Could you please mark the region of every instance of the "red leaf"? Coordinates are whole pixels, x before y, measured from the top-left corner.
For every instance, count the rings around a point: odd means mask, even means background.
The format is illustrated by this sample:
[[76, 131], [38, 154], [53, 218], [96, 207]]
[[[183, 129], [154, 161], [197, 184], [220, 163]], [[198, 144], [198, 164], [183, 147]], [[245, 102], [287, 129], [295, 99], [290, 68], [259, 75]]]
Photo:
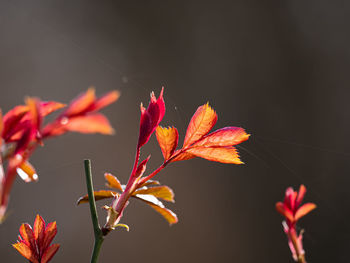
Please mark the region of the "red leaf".
[[285, 203], [279, 202], [277, 203], [276, 204], [276, 209], [279, 213], [285, 217], [290, 221], [292, 222], [294, 221], [294, 217], [292, 213], [284, 204]]
[[48, 247], [42, 256], [41, 261], [40, 263], [45, 263], [49, 262], [58, 250], [60, 246], [59, 244], [53, 244], [49, 247]]
[[42, 244], [41, 251], [45, 251], [49, 246], [52, 241], [56, 235], [57, 233], [57, 226], [56, 222], [51, 222], [46, 226], [45, 231], [44, 240]]
[[107, 184], [106, 184], [108, 187], [117, 189], [121, 191], [123, 191], [123, 189], [120, 182], [119, 181], [116, 177], [109, 173], [105, 173], [104, 176], [107, 181]]
[[135, 172], [136, 173], [131, 176], [137, 177], [137, 178], [142, 176], [146, 169], [146, 165], [149, 160], [151, 156], [149, 155], [148, 157], [139, 164]]
[[[118, 196], [120, 195], [116, 192], [109, 190], [100, 190], [98, 191], [94, 191], [94, 196], [96, 201], [108, 198], [112, 198], [113, 197]], [[77, 202], [77, 206], [78, 205], [82, 203], [88, 203], [89, 201], [88, 195], [86, 195], [84, 196], [79, 198]]]
[[300, 185], [300, 186], [296, 200], [296, 206], [298, 207], [301, 203], [305, 195], [306, 191], [306, 187], [304, 185]]
[[70, 117], [67, 123], [64, 127], [66, 130], [71, 131], [83, 133], [95, 133], [108, 134], [112, 134], [115, 132], [114, 131], [110, 124], [108, 120], [104, 115], [98, 113], [90, 115], [82, 116], [71, 118]]
[[146, 194], [155, 196], [156, 198], [160, 198], [167, 201], [172, 202], [174, 202], [174, 194], [172, 190], [169, 187], [165, 186], [154, 186], [156, 187], [143, 188], [137, 190], [132, 194], [135, 195], [141, 194], [144, 195]]
[[196, 142], [209, 132], [215, 124], [217, 120], [217, 116], [214, 110], [210, 107], [208, 103], [207, 104], [200, 106], [195, 113], [192, 118], [188, 126], [184, 142], [183, 147], [184, 148]]
[[195, 158], [196, 156], [185, 151], [184, 151], [180, 153], [178, 153], [182, 150], [179, 150], [172, 155], [177, 157], [172, 158], [171, 161], [171, 162], [187, 160]]
[[174, 152], [177, 146], [178, 142], [178, 132], [176, 128], [172, 127], [164, 128], [160, 126], [159, 125], [156, 129], [156, 136], [162, 152], [163, 156], [165, 160], [168, 160], [170, 157]]
[[138, 144], [138, 148], [142, 147], [143, 145], [147, 143], [151, 136], [154, 131], [164, 116], [165, 112], [165, 105], [163, 97], [163, 93], [164, 90], [163, 87], [158, 98], [157, 100], [153, 92], [151, 94], [151, 100], [146, 110], [141, 103], [140, 110], [141, 110], [140, 127], [139, 137]]
[[299, 220], [299, 219], [307, 214], [316, 208], [316, 205], [313, 203], [307, 203], [303, 205], [297, 210], [297, 211], [295, 215], [295, 220]]
[[215, 131], [204, 137], [193, 145], [194, 146], [219, 147], [217, 146], [219, 146], [223, 147], [236, 145], [248, 139], [250, 135], [245, 132], [244, 129], [237, 127], [226, 127]]
[[202, 147], [197, 147], [189, 148], [186, 152], [194, 155], [198, 157], [204, 158], [208, 160], [213, 161], [224, 163], [243, 164], [243, 163], [239, 158], [237, 151], [234, 147], [206, 147], [200, 146]]
[[[42, 248], [44, 242], [45, 236], [45, 222], [41, 216], [39, 215], [37, 215], [35, 220], [34, 223], [34, 236], [38, 247]], [[41, 248], [40, 254], [41, 254], [43, 250]]]

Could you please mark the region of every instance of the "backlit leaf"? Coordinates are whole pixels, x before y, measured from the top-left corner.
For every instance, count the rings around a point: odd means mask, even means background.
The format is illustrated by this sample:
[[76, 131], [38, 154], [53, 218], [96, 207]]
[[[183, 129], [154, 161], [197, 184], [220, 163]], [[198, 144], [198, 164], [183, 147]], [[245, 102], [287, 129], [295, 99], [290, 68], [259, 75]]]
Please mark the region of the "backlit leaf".
[[95, 111], [97, 111], [109, 105], [117, 100], [120, 96], [120, 92], [116, 91], [111, 91], [100, 98], [96, 100], [96, 101], [93, 106], [92, 110]]
[[45, 233], [45, 223], [43, 219], [40, 215], [37, 215], [35, 220], [34, 223], [34, 236], [36, 240], [38, 246], [41, 247], [42, 247], [44, 241]]
[[178, 132], [176, 128], [172, 127], [165, 128], [165, 127], [158, 126], [156, 129], [156, 136], [162, 152], [163, 156], [165, 160], [168, 160], [171, 155], [172, 155], [176, 148], [178, 143]]
[[135, 191], [133, 195], [137, 195], [140, 194], [144, 195], [147, 194], [155, 196], [156, 198], [160, 198], [165, 200], [167, 201], [174, 202], [174, 194], [172, 190], [169, 187], [165, 186], [154, 186], [156, 187], [151, 187], [142, 189], [142, 188]]
[[45, 233], [45, 237], [42, 245], [42, 249], [43, 251], [46, 250], [47, 246], [48, 248], [50, 244], [56, 235], [57, 233], [57, 225], [55, 221], [50, 223], [46, 226]]
[[47, 249], [42, 256], [41, 261], [40, 263], [45, 263], [49, 262], [58, 250], [60, 246], [59, 244], [52, 244], [51, 246], [47, 248]]
[[12, 245], [20, 254], [31, 262], [34, 263], [39, 263], [36, 257], [33, 253], [31, 249], [28, 245], [23, 242], [17, 242], [17, 243]]
[[92, 115], [73, 117], [75, 118], [70, 118], [64, 127], [66, 130], [83, 133], [94, 133], [109, 134], [109, 135], [114, 133], [114, 131], [110, 124], [108, 120], [104, 115], [97, 113]]
[[[138, 188], [141, 188], [145, 186], [155, 185], [159, 185], [160, 184], [159, 181], [153, 180], [149, 180], [139, 186]], [[144, 178], [146, 177], [142, 177], [140, 180], [141, 182], [143, 178]]]
[[69, 116], [68, 117], [76, 115], [81, 113], [88, 109], [92, 104], [95, 100], [95, 92], [94, 88], [89, 88], [86, 92], [79, 96], [71, 102], [66, 111], [64, 112], [65, 116]]
[[215, 131], [204, 137], [193, 145], [194, 146], [218, 147], [219, 146], [223, 147], [236, 145], [248, 139], [250, 135], [245, 132], [244, 129], [237, 127], [226, 127]]
[[[196, 156], [185, 151], [181, 152], [181, 150], [177, 150], [179, 151], [175, 152], [173, 156], [177, 156], [173, 158], [171, 158], [171, 162], [187, 160], [195, 158]], [[180, 154], [177, 154], [178, 153]]]
[[307, 214], [316, 208], [316, 205], [313, 203], [307, 203], [303, 205], [297, 210], [297, 211], [295, 215], [295, 220], [299, 220], [299, 219]]
[[149, 205], [155, 210], [159, 213], [167, 220], [170, 225], [178, 222], [178, 219], [175, 213], [168, 209], [163, 205], [161, 201], [160, 201], [155, 197], [151, 195], [137, 195], [133, 197], [143, 201]]
[[[95, 201], [102, 200], [102, 199], [111, 198], [119, 195], [118, 193], [110, 190], [101, 190], [97, 191], [94, 191], [94, 193]], [[86, 195], [84, 196], [79, 198], [77, 202], [77, 206], [78, 205], [82, 203], [88, 203], [89, 201], [88, 195]]]
[[25, 223], [21, 225], [19, 230], [20, 232], [20, 234], [23, 240], [31, 247], [34, 252], [35, 250], [35, 240], [34, 233], [30, 225], [26, 223]]
[[210, 131], [215, 124], [217, 120], [217, 116], [214, 110], [210, 107], [208, 103], [207, 104], [200, 106], [195, 113], [192, 118], [188, 126], [184, 142], [183, 147], [184, 148], [194, 143], [200, 139]]
[[187, 152], [194, 155], [208, 160], [213, 161], [224, 163], [243, 164], [243, 163], [239, 158], [237, 151], [234, 147], [206, 147], [200, 146], [202, 147], [196, 147], [190, 148], [185, 152]]
[[117, 189], [121, 191], [123, 191], [123, 189], [120, 182], [119, 181], [116, 177], [109, 173], [105, 173], [104, 176], [107, 182], [107, 184], [106, 184], [108, 187]]
[[52, 101], [48, 101], [46, 102], [41, 102], [40, 104], [41, 110], [41, 114], [42, 116], [46, 116], [53, 112], [62, 108], [66, 106], [67, 105], [58, 102]]

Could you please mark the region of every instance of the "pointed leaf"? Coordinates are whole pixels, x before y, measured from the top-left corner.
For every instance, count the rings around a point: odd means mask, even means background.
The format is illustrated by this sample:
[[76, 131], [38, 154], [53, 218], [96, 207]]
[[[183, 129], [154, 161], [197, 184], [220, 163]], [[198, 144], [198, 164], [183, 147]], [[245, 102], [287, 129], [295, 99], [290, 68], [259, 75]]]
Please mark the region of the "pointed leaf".
[[294, 220], [294, 217], [292, 213], [282, 202], [278, 202], [277, 204], [276, 202], [276, 209], [279, 213], [285, 217], [291, 222], [295, 221]]
[[178, 132], [176, 128], [172, 127], [164, 128], [160, 126], [159, 125], [156, 129], [156, 136], [164, 158], [167, 161], [174, 152], [177, 146], [178, 142]]
[[217, 116], [214, 110], [210, 107], [208, 103], [207, 104], [200, 106], [195, 113], [192, 118], [188, 126], [184, 142], [183, 147], [184, 148], [194, 143], [200, 139], [210, 131], [215, 124], [217, 120]]
[[21, 177], [21, 179], [25, 181], [26, 183], [39, 180], [38, 179], [38, 176], [34, 167], [27, 161], [23, 162], [22, 163], [18, 168], [17, 166], [16, 170], [17, 174]]
[[26, 223], [25, 223], [21, 225], [19, 231], [20, 229], [20, 234], [24, 242], [29, 245], [32, 250], [33, 251], [37, 251], [35, 250], [36, 246], [35, 243], [35, 239], [33, 231], [30, 225]]
[[67, 105], [58, 102], [52, 101], [45, 101], [40, 103], [41, 113], [42, 116], [46, 116], [52, 113], [53, 112], [58, 110], [66, 106]]
[[35, 253], [34, 255], [31, 249], [28, 245], [23, 242], [17, 242], [17, 243], [12, 245], [21, 255], [27, 259], [32, 263], [39, 263], [39, 261], [37, 259]]
[[157, 198], [151, 195], [135, 195], [137, 196], [132, 196], [138, 199], [143, 201], [149, 205], [155, 210], [159, 213], [167, 220], [170, 225], [178, 222], [178, 219], [175, 213], [174, 213], [170, 210], [166, 208], [165, 207]]
[[93, 106], [91, 110], [93, 111], [97, 111], [111, 104], [117, 100], [120, 96], [120, 92], [119, 92], [115, 90], [110, 92], [98, 99], [96, 101]]
[[95, 96], [95, 92], [94, 88], [89, 88], [86, 92], [79, 96], [71, 102], [67, 109], [64, 113], [65, 116], [70, 117], [79, 114], [84, 113], [94, 102], [96, 97]]
[[55, 221], [50, 223], [46, 226], [44, 238], [44, 240], [42, 244], [42, 251], [45, 251], [50, 245], [50, 244], [54, 238], [57, 233], [57, 225]]
[[[139, 186], [138, 188], [141, 188], [145, 186], [159, 185], [160, 184], [159, 181], [153, 180], [149, 180]], [[140, 180], [141, 182], [143, 178], [144, 178], [146, 177], [142, 177]]]
[[316, 208], [316, 205], [313, 203], [307, 203], [303, 205], [297, 210], [297, 211], [295, 215], [295, 220], [299, 220], [299, 219], [307, 214]]
[[[100, 190], [98, 191], [94, 191], [94, 196], [96, 201], [108, 198], [113, 198], [111, 197], [119, 196], [119, 194], [117, 192], [109, 190]], [[88, 195], [86, 195], [84, 196], [79, 198], [77, 202], [77, 206], [78, 205], [82, 203], [88, 203], [89, 201]]]
[[116, 177], [109, 173], [105, 173], [104, 176], [107, 181], [107, 184], [106, 184], [108, 187], [117, 189], [121, 191], [123, 191], [123, 189], [120, 182]]
[[219, 129], [204, 137], [193, 145], [194, 146], [218, 147], [220, 146], [223, 147], [236, 145], [248, 139], [250, 135], [246, 133], [244, 129], [237, 127], [224, 127], [226, 128]]
[[138, 178], [142, 176], [146, 169], [146, 165], [149, 160], [151, 156], [149, 155], [148, 157], [139, 164], [135, 172], [135, 174], [131, 175]]
[[147, 194], [155, 196], [156, 198], [160, 198], [167, 201], [172, 202], [174, 202], [174, 194], [172, 190], [167, 186], [154, 186], [156, 187], [143, 188], [137, 190], [132, 194], [135, 195], [141, 194], [143, 195]]
[[300, 186], [296, 200], [296, 206], [298, 207], [301, 203], [305, 195], [306, 191], [306, 187], [304, 185], [300, 185]]
[[[38, 247], [42, 248], [43, 246], [44, 241], [45, 237], [45, 222], [41, 216], [39, 215], [37, 215], [35, 220], [34, 223], [34, 236]], [[40, 254], [42, 251], [41, 249]]]
[[213, 161], [224, 163], [243, 164], [243, 163], [239, 158], [237, 151], [234, 147], [193, 147], [195, 148], [190, 148], [185, 152], [187, 152], [194, 155], [198, 157], [204, 158], [208, 160]]
[[173, 154], [174, 158], [173, 159], [172, 157], [170, 162], [180, 161], [192, 159], [196, 157], [195, 155], [191, 154], [186, 151], [179, 150], [177, 151]]
[[44, 253], [41, 259], [41, 262], [39, 263], [45, 263], [49, 262], [58, 250], [60, 246], [59, 244], [52, 244]]
[[108, 120], [104, 115], [97, 113], [95, 114], [88, 115], [84, 116], [80, 116], [67, 119], [67, 122], [64, 127], [66, 130], [83, 133], [95, 133], [108, 134], [110, 135], [114, 133], [114, 131], [110, 124]]

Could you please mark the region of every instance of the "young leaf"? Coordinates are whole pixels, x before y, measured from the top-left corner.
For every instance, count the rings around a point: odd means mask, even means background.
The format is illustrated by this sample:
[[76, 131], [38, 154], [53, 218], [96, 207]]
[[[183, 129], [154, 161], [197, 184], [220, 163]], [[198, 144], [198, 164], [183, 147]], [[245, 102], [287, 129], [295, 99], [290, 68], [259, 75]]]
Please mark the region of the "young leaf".
[[156, 129], [156, 136], [162, 152], [163, 156], [165, 160], [168, 160], [169, 158], [174, 152], [177, 146], [178, 142], [178, 132], [176, 128], [172, 127], [165, 128], [165, 127], [158, 126]]
[[49, 247], [48, 247], [42, 256], [41, 261], [40, 263], [45, 263], [49, 262], [58, 250], [60, 246], [59, 244], [53, 244]]
[[243, 163], [239, 158], [237, 151], [234, 147], [207, 147], [199, 146], [201, 147], [196, 147], [190, 148], [185, 152], [187, 152], [194, 155], [208, 160], [213, 161], [224, 163], [243, 164]]
[[183, 147], [184, 148], [194, 143], [200, 139], [210, 131], [215, 124], [217, 120], [217, 116], [214, 110], [210, 107], [208, 103], [207, 104], [200, 106], [195, 113], [192, 118], [188, 126], [184, 142]]
[[[100, 190], [98, 191], [94, 191], [94, 197], [96, 201], [108, 198], [112, 198], [113, 197], [118, 196], [120, 195], [116, 192], [109, 190]], [[77, 206], [78, 205], [82, 203], [88, 203], [89, 201], [88, 195], [86, 195], [84, 196], [79, 198], [77, 202]]]
[[295, 220], [299, 220], [299, 219], [307, 214], [316, 208], [316, 205], [313, 203], [307, 203], [303, 205], [297, 210], [297, 211], [295, 215]]
[[71, 103], [65, 112], [64, 111], [65, 116], [73, 116], [82, 112], [83, 112], [89, 108], [94, 102], [96, 98], [95, 96], [95, 92], [94, 88], [89, 88], [86, 92], [82, 94], [72, 101]]
[[107, 181], [107, 184], [106, 184], [108, 187], [117, 189], [121, 191], [123, 191], [123, 189], [120, 182], [119, 181], [116, 177], [109, 173], [105, 173], [104, 176]]
[[136, 195], [134, 197], [145, 202], [146, 203], [159, 213], [167, 220], [170, 225], [178, 222], [178, 219], [175, 213], [174, 213], [170, 210], [166, 208], [165, 207], [157, 198], [151, 195]]
[[224, 127], [226, 128], [219, 129], [204, 137], [193, 145], [194, 146], [219, 147], [224, 147], [236, 145], [248, 139], [250, 135], [245, 132], [244, 129], [237, 127]]
[[172, 202], [174, 202], [174, 194], [172, 190], [169, 187], [165, 186], [156, 186], [154, 187], [153, 187], [141, 189], [136, 190], [133, 194], [134, 195], [142, 194], [143, 195], [147, 194], [155, 196], [156, 198], [160, 198], [167, 201]]
[[66, 130], [71, 131], [83, 133], [94, 133], [109, 134], [109, 135], [114, 133], [114, 129], [111, 126], [108, 120], [104, 115], [97, 113], [93, 114], [84, 116], [75, 117], [68, 120], [67, 124], [64, 126]]
[[39, 263], [32, 251], [30, 247], [25, 243], [22, 241], [23, 242], [19, 242], [12, 245], [21, 255], [27, 259], [32, 263]]

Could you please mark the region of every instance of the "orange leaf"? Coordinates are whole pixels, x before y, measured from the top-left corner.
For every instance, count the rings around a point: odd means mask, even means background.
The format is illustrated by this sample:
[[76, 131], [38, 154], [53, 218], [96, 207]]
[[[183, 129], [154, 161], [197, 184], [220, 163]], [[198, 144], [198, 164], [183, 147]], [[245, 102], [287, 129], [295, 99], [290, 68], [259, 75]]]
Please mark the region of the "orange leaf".
[[27, 161], [23, 162], [22, 162], [20, 166], [16, 168], [17, 173], [24, 181], [28, 183], [29, 182], [36, 181], [38, 180], [38, 176], [34, 167]]
[[106, 184], [108, 187], [117, 189], [121, 191], [123, 191], [123, 189], [120, 182], [119, 181], [116, 177], [109, 173], [105, 173], [104, 176], [107, 181], [107, 184]]
[[164, 128], [160, 126], [159, 125], [156, 129], [156, 136], [162, 152], [163, 156], [165, 160], [168, 160], [169, 158], [174, 152], [177, 146], [178, 142], [178, 132], [176, 128], [172, 127]]
[[25, 223], [21, 225], [19, 231], [20, 229], [20, 234], [23, 240], [24, 240], [33, 248], [35, 248], [35, 240], [33, 231], [30, 225], [26, 223]]
[[17, 242], [17, 243], [12, 245], [20, 254], [31, 262], [34, 263], [39, 263], [36, 257], [33, 253], [31, 249], [28, 245], [23, 242]]
[[89, 88], [88, 90], [77, 98], [73, 100], [64, 114], [69, 117], [75, 115], [79, 114], [83, 112], [90, 107], [95, 100], [95, 92], [94, 88]]
[[151, 195], [137, 195], [133, 197], [143, 201], [149, 205], [155, 210], [159, 213], [167, 220], [170, 225], [178, 222], [178, 219], [175, 213], [174, 213], [170, 210], [166, 208], [165, 207], [157, 198]]
[[210, 107], [208, 103], [207, 104], [200, 106], [195, 113], [192, 118], [188, 126], [184, 142], [183, 147], [184, 148], [194, 143], [200, 139], [210, 131], [215, 124], [217, 120], [217, 116], [214, 110]]
[[[145, 186], [155, 185], [159, 185], [160, 184], [159, 181], [153, 180], [149, 180], [139, 186], [138, 188], [141, 188]], [[146, 177], [142, 177], [140, 180], [141, 182], [143, 178], [144, 178]]]
[[154, 186], [156, 187], [145, 188], [136, 190], [133, 194], [134, 195], [143, 194], [143, 195], [147, 194], [155, 196], [156, 198], [160, 198], [167, 201], [174, 202], [174, 194], [172, 190], [169, 187], [165, 186]]
[[250, 135], [245, 132], [244, 129], [237, 127], [224, 127], [226, 128], [219, 129], [204, 137], [193, 145], [194, 146], [219, 147], [217, 146], [219, 146], [223, 147], [236, 145], [248, 139]]
[[58, 250], [60, 246], [59, 244], [52, 244], [44, 253], [42, 256], [41, 261], [40, 263], [45, 263], [49, 262]]
[[[44, 242], [45, 232], [45, 223], [43, 219], [40, 215], [37, 215], [35, 220], [34, 223], [34, 236], [38, 247], [42, 248], [43, 242]], [[40, 253], [42, 252], [41, 250]]]
[[196, 147], [190, 148], [185, 152], [187, 152], [194, 155], [198, 157], [204, 158], [208, 160], [213, 161], [224, 163], [243, 164], [243, 163], [239, 158], [237, 151], [234, 147], [206, 147], [200, 146], [202, 147]]
[[295, 220], [299, 220], [299, 219], [307, 214], [316, 208], [316, 205], [313, 203], [307, 203], [303, 205], [297, 210], [297, 211], [295, 215]]
[[40, 106], [41, 108], [41, 114], [42, 116], [46, 116], [53, 112], [66, 106], [67, 105], [58, 102], [52, 101], [49, 101], [45, 102], [41, 102]]
[[93, 115], [81, 116], [77, 117], [69, 118], [68, 122], [64, 127], [66, 130], [78, 132], [83, 133], [95, 133], [108, 134], [112, 134], [115, 132], [114, 131], [110, 124], [108, 120], [104, 115], [100, 114], [91, 114]]
[[303, 199], [305, 195], [306, 191], [306, 187], [302, 184], [299, 189], [296, 200], [296, 206], [299, 206]]
[[177, 151], [172, 155], [177, 157], [171, 159], [171, 162], [187, 160], [195, 158], [196, 156], [185, 151], [184, 151], [180, 153], [178, 153], [182, 150], [179, 150]]
[[93, 111], [97, 111], [109, 105], [117, 100], [120, 96], [120, 92], [119, 92], [115, 90], [108, 93], [97, 100], [96, 101], [93, 107]]
[[[98, 191], [94, 191], [94, 196], [96, 201], [108, 198], [112, 198], [113, 197], [118, 196], [120, 195], [116, 192], [109, 190], [100, 190]], [[77, 206], [78, 205], [82, 203], [88, 203], [89, 201], [88, 195], [86, 195], [84, 196], [79, 198], [77, 202]]]

